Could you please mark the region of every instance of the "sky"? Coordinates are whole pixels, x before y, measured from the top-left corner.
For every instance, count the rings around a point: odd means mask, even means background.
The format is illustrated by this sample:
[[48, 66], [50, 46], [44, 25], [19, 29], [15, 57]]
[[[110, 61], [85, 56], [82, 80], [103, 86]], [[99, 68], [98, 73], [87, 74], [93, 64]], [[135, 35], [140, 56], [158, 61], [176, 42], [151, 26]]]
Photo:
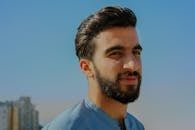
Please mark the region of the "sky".
[[119, 2], [111, 0], [109, 1], [104, 0], [96, 1], [92, 0], [78, 1], [67, 1], [58, 0], [54, 1], [44, 0], [32, 0], [34, 1], [21, 0], [13, 1], [1, 0], [0, 3], [0, 101], [12, 100], [16, 100], [21, 96], [30, 96], [33, 104], [35, 104], [40, 113], [40, 123], [44, 125], [50, 121], [67, 107], [80, 101], [87, 96], [87, 82], [85, 77], [80, 70], [77, 57], [75, 55], [74, 44], [74, 40], [77, 28], [82, 20], [92, 13], [106, 6], [120, 6], [127, 7], [133, 10], [137, 16], [138, 20], [137, 26], [140, 42], [143, 48], [142, 58], [143, 68], [143, 79], [141, 89], [141, 94], [139, 100], [134, 103], [129, 104], [128, 111], [132, 113], [139, 119], [140, 119], [148, 130], [178, 130], [191, 129], [195, 128], [195, 93], [195, 62], [194, 58], [195, 54], [195, 14], [195, 1], [191, 0], [180, 1], [174, 0], [146, 0], [148, 1], [132, 0], [127, 1], [122, 0]]

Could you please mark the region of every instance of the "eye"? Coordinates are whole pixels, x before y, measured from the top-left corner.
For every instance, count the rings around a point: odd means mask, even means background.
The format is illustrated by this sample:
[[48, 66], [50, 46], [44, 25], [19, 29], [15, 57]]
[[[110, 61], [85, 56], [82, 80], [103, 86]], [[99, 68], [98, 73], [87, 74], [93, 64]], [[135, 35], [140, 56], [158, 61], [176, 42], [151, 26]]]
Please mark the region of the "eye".
[[119, 51], [115, 51], [113, 52], [112, 52], [108, 55], [109, 57], [114, 59], [118, 59], [122, 57], [123, 53]]
[[139, 56], [141, 55], [141, 50], [134, 50], [133, 53], [134, 55]]

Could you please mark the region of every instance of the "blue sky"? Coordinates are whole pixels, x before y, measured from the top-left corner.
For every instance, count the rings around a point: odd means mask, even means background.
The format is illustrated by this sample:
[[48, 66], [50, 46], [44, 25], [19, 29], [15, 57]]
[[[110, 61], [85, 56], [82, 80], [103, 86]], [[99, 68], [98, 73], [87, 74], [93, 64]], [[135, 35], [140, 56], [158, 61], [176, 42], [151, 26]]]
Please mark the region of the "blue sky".
[[147, 129], [154, 130], [163, 130], [167, 129], [174, 130], [178, 130], [191, 129], [195, 127], [195, 116], [194, 112], [195, 106], [195, 82], [195, 62], [194, 58], [195, 54], [195, 21], [194, 8], [195, 2], [192, 0], [179, 1], [157, 0], [139, 1], [135, 0], [118, 2], [102, 0], [98, 1], [87, 0], [82, 2], [66, 1], [59, 0], [57, 1], [40, 1], [36, 0], [32, 1], [21, 0], [13, 1], [0, 0], [0, 101], [11, 100], [15, 100], [20, 96], [31, 96], [33, 101], [40, 113], [40, 121], [43, 125], [52, 119], [66, 107], [83, 99], [87, 92], [87, 85], [85, 77], [81, 72], [79, 68], [78, 61], [75, 55], [74, 46], [74, 39], [77, 27], [83, 19], [93, 12], [104, 6], [111, 5], [118, 5], [131, 8], [136, 14], [138, 18], [138, 24], [137, 29], [139, 33], [140, 41], [143, 47], [142, 59], [143, 61], [143, 80], [141, 94], [140, 98], [136, 103], [130, 104], [128, 110], [134, 114], [143, 121]]

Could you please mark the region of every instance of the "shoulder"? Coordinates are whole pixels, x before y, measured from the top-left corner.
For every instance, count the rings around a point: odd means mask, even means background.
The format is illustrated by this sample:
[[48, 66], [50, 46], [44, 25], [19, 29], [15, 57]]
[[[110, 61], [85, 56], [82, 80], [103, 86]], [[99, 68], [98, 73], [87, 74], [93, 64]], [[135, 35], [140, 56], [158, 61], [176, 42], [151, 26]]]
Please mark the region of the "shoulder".
[[131, 114], [129, 113], [127, 113], [127, 119], [129, 124], [133, 129], [138, 130], [144, 130], [144, 127], [142, 123], [135, 117]]
[[87, 113], [87, 111], [83, 102], [80, 103], [67, 109], [53, 120], [53, 121], [45, 126], [42, 130], [77, 130], [78, 128], [82, 128], [80, 127], [83, 123], [84, 125], [85, 120], [84, 120]]

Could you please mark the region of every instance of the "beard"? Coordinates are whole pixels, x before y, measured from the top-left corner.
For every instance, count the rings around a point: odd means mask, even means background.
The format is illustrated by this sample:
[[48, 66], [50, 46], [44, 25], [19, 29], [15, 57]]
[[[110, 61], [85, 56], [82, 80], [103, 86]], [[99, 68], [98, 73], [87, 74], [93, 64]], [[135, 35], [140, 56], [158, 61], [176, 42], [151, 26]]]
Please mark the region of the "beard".
[[[135, 71], [136, 72], [131, 72], [127, 71], [123, 73], [120, 73], [116, 76], [115, 81], [112, 81], [102, 76], [96, 66], [94, 64], [94, 67], [98, 84], [99, 84], [101, 90], [106, 96], [115, 100], [123, 104], [129, 104], [127, 103], [133, 102], [137, 99], [138, 99], [140, 91], [141, 79], [141, 74]], [[124, 75], [122, 74], [127, 74], [133, 76], [137, 76], [138, 78], [138, 84], [136, 85], [127, 85], [127, 90], [124, 90], [124, 92], [120, 86], [120, 83], [119, 83], [121, 75]]]

